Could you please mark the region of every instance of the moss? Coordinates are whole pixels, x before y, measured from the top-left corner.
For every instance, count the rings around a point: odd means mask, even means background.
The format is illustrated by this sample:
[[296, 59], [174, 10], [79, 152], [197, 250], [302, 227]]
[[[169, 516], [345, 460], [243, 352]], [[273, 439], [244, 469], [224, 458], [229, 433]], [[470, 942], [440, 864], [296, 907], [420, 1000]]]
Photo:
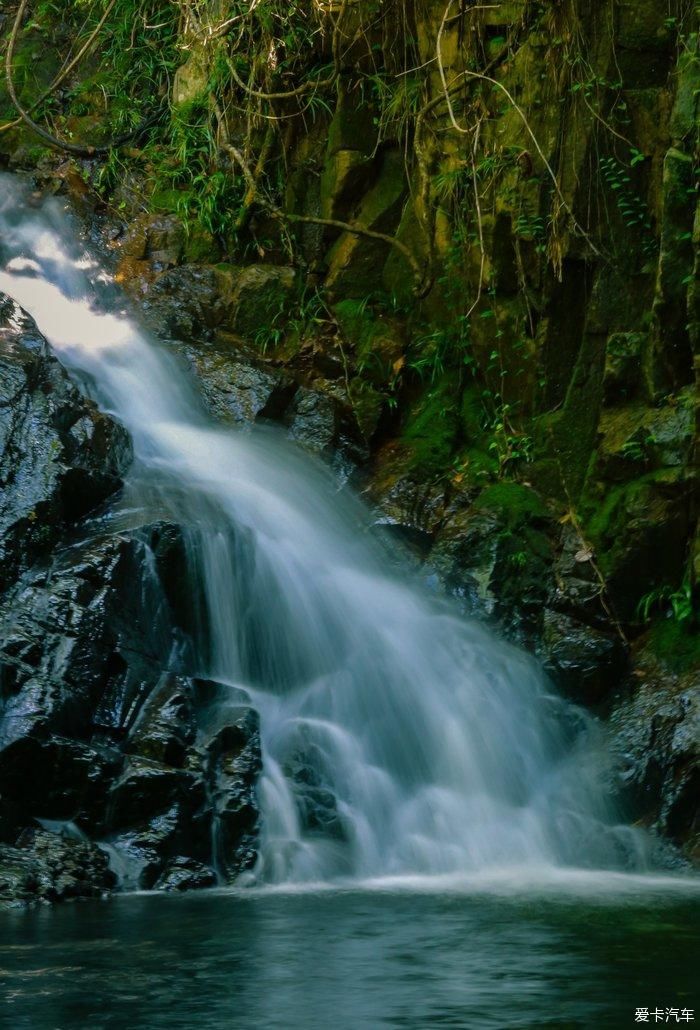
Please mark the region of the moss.
[[339, 326], [345, 337], [359, 350], [364, 348], [371, 340], [375, 324], [372, 314], [365, 303], [355, 299], [345, 299], [334, 305], [332, 310]]
[[477, 441], [483, 437], [483, 429], [482, 425], [484, 414], [483, 402], [481, 397], [479, 388], [475, 385], [471, 385], [464, 390], [461, 401], [461, 420], [465, 439], [470, 442]]
[[187, 206], [190, 196], [189, 191], [174, 189], [162, 189], [153, 193], [150, 200], [150, 206], [152, 211], [159, 213], [173, 213], [177, 212], [179, 207]]
[[600, 501], [588, 496], [580, 509], [586, 537], [595, 548], [598, 564], [606, 580], [609, 594], [619, 617], [634, 623], [640, 597], [648, 591], [664, 585], [670, 586], [680, 580], [687, 557], [687, 540], [691, 525], [689, 484], [685, 480], [682, 468], [673, 468], [650, 472], [632, 481], [611, 487], [607, 484], [599, 484]]
[[658, 659], [674, 672], [681, 673], [700, 667], [700, 635], [697, 631], [697, 627], [687, 627], [670, 617], [658, 621], [651, 629], [648, 644], [650, 649]]
[[604, 549], [607, 544], [613, 545], [622, 541], [631, 511], [647, 512], [649, 508], [650, 499], [656, 485], [677, 483], [679, 476], [678, 471], [673, 469], [662, 469], [643, 475], [632, 481], [609, 488], [602, 503], [598, 504], [594, 498], [588, 497], [582, 502], [581, 510], [586, 521], [586, 528], [593, 541]]
[[[343, 296], [366, 296], [377, 288], [377, 269], [384, 264], [388, 255], [389, 245], [383, 242], [344, 232], [334, 244], [328, 255], [328, 271], [326, 285], [331, 294], [339, 298]], [[356, 212], [355, 221], [367, 228], [388, 234], [394, 232], [400, 220], [406, 194], [406, 180], [404, 156], [400, 151], [392, 149], [384, 153], [375, 183], [364, 196]]]
[[365, 300], [346, 299], [333, 306], [333, 313], [343, 336], [354, 352], [358, 373], [375, 385], [384, 386], [389, 383], [395, 373], [396, 364], [401, 361], [405, 348], [402, 326], [397, 319], [383, 316], [377, 316]]
[[541, 498], [535, 491], [528, 487], [514, 482], [499, 482], [489, 487], [482, 492], [474, 503], [474, 508], [490, 510], [499, 513], [505, 525], [510, 528], [534, 518], [543, 518], [547, 516], [547, 511]]
[[411, 453], [410, 466], [413, 470], [428, 475], [436, 475], [444, 472], [449, 467], [459, 433], [459, 408], [451, 384], [446, 380], [426, 391], [410, 411], [402, 436], [402, 442], [407, 445]]
[[184, 250], [184, 257], [186, 261], [196, 263], [210, 263], [216, 261], [220, 252], [211, 233], [195, 225], [189, 231], [186, 238]]

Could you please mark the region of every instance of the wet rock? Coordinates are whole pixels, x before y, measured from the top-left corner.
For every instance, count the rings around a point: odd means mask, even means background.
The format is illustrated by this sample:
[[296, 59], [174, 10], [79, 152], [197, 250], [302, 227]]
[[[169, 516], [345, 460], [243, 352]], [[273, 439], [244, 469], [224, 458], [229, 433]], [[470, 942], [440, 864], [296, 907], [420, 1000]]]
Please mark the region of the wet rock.
[[264, 367], [242, 354], [212, 347], [194, 347], [188, 346], [181, 349], [198, 382], [204, 402], [209, 412], [217, 421], [239, 425], [252, 424], [258, 417], [277, 418], [287, 407], [296, 390], [295, 386], [287, 376], [277, 370]]
[[146, 758], [173, 768], [183, 768], [189, 748], [195, 741], [195, 723], [191, 680], [166, 672], [145, 701], [129, 734], [128, 745], [129, 750]]
[[337, 426], [337, 409], [330, 397], [301, 387], [296, 393], [284, 416], [285, 421], [289, 427], [289, 436], [309, 450], [319, 454], [330, 451], [336, 438]]
[[465, 613], [488, 620], [493, 617], [498, 599], [492, 588], [498, 556], [498, 539], [500, 528], [497, 518], [488, 512], [461, 514], [454, 518], [440, 535], [430, 555], [430, 563], [440, 574], [449, 591], [459, 602]]
[[491, 622], [512, 639], [534, 650], [541, 637], [544, 606], [554, 558], [554, 524], [538, 495], [528, 487], [513, 483], [502, 483], [485, 489], [466, 511], [458, 511], [449, 518], [439, 534], [430, 556], [430, 564], [440, 574], [448, 589], [460, 602], [465, 612]]
[[7, 585], [36, 558], [47, 554], [63, 533], [111, 496], [121, 486], [121, 477], [131, 461], [131, 448], [126, 432], [115, 421], [102, 414], [76, 390], [59, 362], [51, 356], [33, 321], [5, 296], [0, 294], [0, 492], [0, 588]]
[[149, 288], [143, 304], [143, 311], [149, 326], [155, 334], [165, 339], [174, 338], [186, 341], [197, 341], [210, 339], [216, 328], [230, 321], [231, 303], [222, 293], [220, 276], [215, 268], [207, 266], [185, 265], [165, 270]]
[[[168, 581], [177, 579], [181, 551], [176, 528], [160, 524], [106, 536], [66, 549], [47, 569], [26, 573], [0, 608], [0, 838], [10, 843], [32, 818], [71, 820], [85, 833], [109, 846], [128, 885], [150, 887], [175, 858], [212, 865], [212, 827], [221, 825], [225, 861], [230, 874], [251, 864], [255, 855], [257, 811], [254, 789], [260, 767], [259, 736], [244, 734], [244, 722], [226, 731], [209, 755], [198, 747], [197, 700], [192, 682], [171, 664], [184, 648], [177, 647], [176, 607], [168, 602]], [[217, 781], [216, 815], [210, 795], [210, 783]]]
[[414, 538], [419, 544], [424, 553], [444, 523], [446, 500], [444, 484], [424, 479], [407, 468], [404, 452], [393, 444], [382, 449], [376, 457], [374, 474], [367, 490], [368, 498], [377, 512], [377, 523], [396, 535], [406, 538], [409, 543]]
[[202, 889], [215, 886], [217, 882], [216, 874], [212, 868], [188, 858], [178, 857], [168, 863], [154, 885], [154, 889], [166, 891], [181, 891], [195, 889]]
[[72, 839], [31, 827], [22, 833], [14, 846], [0, 844], [0, 903], [29, 904], [39, 902], [55, 902], [68, 900], [101, 897], [115, 886], [115, 877], [108, 867], [108, 858], [96, 845], [86, 840]]
[[52, 735], [44, 739], [37, 735], [28, 734], [0, 747], [0, 839], [12, 840], [20, 828], [33, 817], [72, 821], [85, 826], [105, 811], [109, 789], [122, 764], [122, 759], [118, 749]]
[[301, 751], [297, 751], [285, 767], [285, 772], [294, 784], [298, 812], [302, 825], [310, 832], [337, 839], [345, 839], [345, 830], [339, 815], [336, 797], [325, 783], [323, 773], [323, 758], [318, 748], [313, 744]]
[[578, 702], [591, 706], [596, 705], [619, 686], [627, 670], [627, 650], [620, 637], [611, 632], [604, 632], [580, 622], [562, 613], [545, 609], [542, 637], [542, 655], [545, 669], [564, 693]]
[[575, 620], [602, 629], [609, 629], [610, 617], [605, 590], [595, 567], [595, 554], [573, 525], [566, 523], [562, 527], [546, 600], [547, 607], [571, 615]]
[[106, 819], [110, 828], [122, 829], [126, 826], [145, 824], [166, 813], [171, 813], [175, 805], [189, 807], [195, 810], [204, 802], [203, 789], [195, 775], [140, 756], [130, 756], [119, 778], [111, 788]]
[[[195, 691], [182, 666], [190, 653], [197, 605], [196, 590], [189, 581], [187, 550], [178, 527], [164, 523], [118, 528], [109, 514], [86, 523], [84, 516], [116, 491], [131, 457], [126, 433], [79, 394], [32, 324], [13, 303], [3, 300], [0, 310], [0, 471], [5, 481], [0, 504], [0, 541], [4, 595], [0, 596], [0, 826], [7, 897], [48, 899], [90, 895], [113, 883], [113, 875], [103, 876], [106, 859], [91, 843], [35, 834], [33, 820], [61, 821], [103, 842], [125, 882], [137, 886], [211, 883], [213, 826], [217, 831], [228, 876], [251, 864], [255, 856], [257, 810], [254, 789], [260, 766], [259, 733], [244, 720], [223, 729], [215, 747], [206, 753], [199, 749]], [[253, 414], [270, 402], [269, 392], [263, 392]], [[209, 790], [216, 783], [216, 814]]]
[[255, 789], [262, 764], [258, 714], [252, 708], [243, 708], [238, 716], [220, 729], [206, 746], [210, 792], [214, 808], [214, 827], [216, 838], [216, 862], [224, 877], [231, 882], [242, 871], [252, 868], [257, 857], [257, 843], [259, 815]]
[[700, 864], [700, 681], [697, 672], [676, 676], [645, 659], [637, 671], [638, 677], [631, 690], [621, 694], [612, 712], [608, 726], [609, 737], [621, 763], [630, 806], [638, 817], [681, 847], [688, 858]]

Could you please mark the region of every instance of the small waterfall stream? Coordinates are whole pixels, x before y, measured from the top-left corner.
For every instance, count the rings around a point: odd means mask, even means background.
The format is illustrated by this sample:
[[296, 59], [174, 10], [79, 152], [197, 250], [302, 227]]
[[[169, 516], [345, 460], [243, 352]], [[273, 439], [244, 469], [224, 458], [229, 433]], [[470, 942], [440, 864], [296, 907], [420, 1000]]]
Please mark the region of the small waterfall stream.
[[101, 406], [124, 423], [133, 437], [135, 453], [129, 503], [157, 492], [159, 503], [186, 532], [192, 565], [206, 605], [198, 674], [224, 684], [220, 706], [248, 701], [260, 714], [264, 760], [258, 796], [263, 820], [260, 857], [253, 876], [259, 882], [289, 883], [339, 879], [468, 873], [496, 867], [549, 867], [644, 868], [646, 844], [640, 832], [619, 824], [602, 782], [606, 762], [586, 716], [552, 693], [533, 661], [432, 597], [396, 569], [373, 534], [369, 514], [320, 467], [271, 430], [228, 431], [209, 423], [177, 362], [130, 319], [108, 275], [82, 245], [61, 203], [51, 199], [35, 210], [26, 205], [23, 185], [0, 175], [0, 287], [30, 313], [63, 362], [76, 373]]

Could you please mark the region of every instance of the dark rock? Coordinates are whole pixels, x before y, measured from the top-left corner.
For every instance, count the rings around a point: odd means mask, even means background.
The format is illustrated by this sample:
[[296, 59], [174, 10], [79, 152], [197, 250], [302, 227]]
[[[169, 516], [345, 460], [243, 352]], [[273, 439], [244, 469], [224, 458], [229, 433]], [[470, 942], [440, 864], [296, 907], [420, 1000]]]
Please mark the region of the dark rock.
[[337, 839], [345, 839], [345, 829], [338, 813], [336, 796], [325, 782], [323, 772], [324, 763], [320, 750], [314, 745], [310, 745], [302, 751], [297, 751], [285, 767], [285, 772], [294, 784], [297, 807], [302, 825], [310, 832]]
[[278, 419], [287, 407], [296, 390], [296, 386], [285, 375], [274, 369], [268, 368], [241, 353], [212, 347], [187, 347], [181, 350], [197, 380], [206, 408], [217, 421], [239, 425], [251, 424], [259, 417]]
[[38, 902], [55, 902], [73, 899], [101, 897], [112, 889], [115, 883], [115, 876], [109, 869], [107, 856], [94, 844], [86, 840], [69, 838], [31, 827], [22, 833], [14, 846], [0, 844], [0, 902], [26, 904]]
[[188, 858], [178, 857], [168, 863], [154, 885], [154, 889], [166, 891], [181, 891], [193, 889], [202, 889], [215, 886], [217, 881], [216, 873], [209, 867]]
[[[197, 742], [197, 701], [191, 681], [174, 665], [176, 621], [164, 584], [176, 575], [168, 561], [182, 559], [177, 530], [162, 523], [112, 535], [104, 535], [62, 551], [48, 570], [28, 571], [0, 606], [0, 684], [3, 706], [0, 716], [0, 837], [10, 842], [32, 818], [73, 820], [84, 832], [108, 845], [127, 885], [152, 887], [169, 862], [179, 858], [212, 865], [213, 826], [217, 827], [228, 876], [254, 862], [258, 816], [254, 789], [260, 767], [259, 736], [237, 712], [212, 749], [203, 752]], [[213, 783], [217, 791], [214, 803], [209, 795]]]
[[38, 556], [46, 555], [63, 533], [120, 488], [122, 476], [131, 459], [130, 443], [123, 428], [99, 411], [78, 392], [57, 360], [51, 356], [33, 321], [5, 296], [0, 294], [0, 494], [0, 588], [7, 585]]
[[609, 721], [608, 732], [612, 745], [620, 760], [629, 804], [633, 814], [681, 847], [687, 857], [696, 862], [700, 862], [700, 682], [697, 672], [684, 676], [671, 675], [668, 670], [642, 662], [634, 689], [622, 695], [614, 707]]
[[226, 879], [231, 881], [242, 871], [252, 868], [257, 857], [257, 842], [259, 815], [255, 790], [262, 763], [258, 714], [253, 709], [245, 707], [210, 739], [206, 747], [210, 790], [214, 811], [214, 825], [216, 837], [216, 864]]
[[148, 759], [175, 768], [183, 768], [189, 748], [195, 741], [195, 725], [191, 682], [185, 678], [165, 673], [143, 705], [129, 735], [128, 750]]
[[330, 451], [336, 438], [337, 424], [337, 410], [330, 397], [301, 387], [296, 393], [289, 408], [285, 413], [285, 421], [288, 425], [290, 437], [312, 452], [319, 454]]
[[142, 757], [130, 757], [122, 773], [111, 788], [106, 817], [109, 827], [117, 830], [131, 826], [149, 823], [165, 813], [171, 813], [174, 806], [183, 806], [197, 810], [205, 800], [202, 784], [195, 775]]
[[211, 338], [214, 330], [230, 320], [230, 302], [222, 293], [220, 276], [215, 268], [207, 266], [187, 265], [169, 269], [161, 274], [149, 288], [143, 303], [143, 312], [150, 327], [159, 337], [193, 341]]
[[619, 686], [627, 670], [627, 650], [621, 638], [613, 632], [604, 632], [579, 622], [564, 614], [546, 608], [542, 638], [542, 656], [545, 668], [562, 691], [578, 702], [590, 705], [596, 705]]
[[552, 575], [555, 533], [554, 526], [535, 491], [515, 483], [502, 483], [485, 490], [466, 511], [458, 511], [446, 521], [430, 554], [430, 565], [439, 573], [452, 595], [458, 599], [465, 612], [491, 622], [512, 639], [532, 649], [537, 648], [542, 632], [544, 605]]
[[606, 600], [605, 591], [595, 567], [595, 555], [572, 525], [568, 523], [562, 526], [558, 550], [552, 571], [546, 602], [548, 607], [568, 614], [576, 620], [601, 629], [610, 628], [610, 613], [605, 609]]

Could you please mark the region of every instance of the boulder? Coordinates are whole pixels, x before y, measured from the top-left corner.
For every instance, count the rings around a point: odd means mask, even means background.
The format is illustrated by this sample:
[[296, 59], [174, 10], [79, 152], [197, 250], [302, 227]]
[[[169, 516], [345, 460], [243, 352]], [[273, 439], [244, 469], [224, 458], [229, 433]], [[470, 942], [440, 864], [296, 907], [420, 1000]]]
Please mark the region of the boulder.
[[179, 856], [169, 862], [154, 885], [155, 890], [170, 891], [180, 891], [212, 887], [217, 884], [217, 877], [215, 871], [210, 867], [190, 859]]
[[25, 830], [13, 846], [0, 843], [0, 904], [22, 904], [43, 903], [77, 899], [98, 898], [109, 892], [115, 884], [115, 877], [109, 868], [107, 855], [94, 844], [86, 840], [74, 839], [33, 827]]
[[635, 816], [678, 845], [691, 861], [700, 862], [700, 684], [697, 672], [677, 675], [642, 656], [633, 685], [620, 692], [611, 714], [607, 730], [613, 748], [619, 759], [629, 807]]

